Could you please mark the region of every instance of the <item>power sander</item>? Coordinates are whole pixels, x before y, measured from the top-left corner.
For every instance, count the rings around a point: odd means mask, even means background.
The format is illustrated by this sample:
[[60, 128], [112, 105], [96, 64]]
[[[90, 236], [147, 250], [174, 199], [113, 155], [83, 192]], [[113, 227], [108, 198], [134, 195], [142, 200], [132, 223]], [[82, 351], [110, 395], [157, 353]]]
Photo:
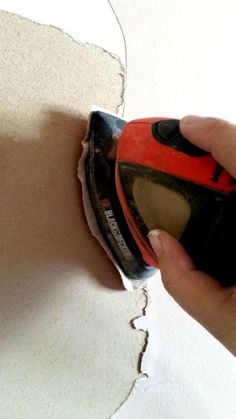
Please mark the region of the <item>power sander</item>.
[[177, 239], [186, 249], [198, 269], [206, 272], [214, 277], [225, 287], [236, 283], [235, 266], [235, 247], [234, 240], [236, 236], [236, 180], [214, 160], [210, 154], [198, 148], [181, 135], [179, 127], [179, 120], [167, 118], [150, 118], [140, 119], [129, 122], [109, 113], [98, 110], [91, 113], [86, 142], [86, 152], [83, 158], [83, 162], [87, 192], [96, 225], [101, 234], [103, 245], [121, 272], [132, 282], [146, 280], [157, 272], [158, 260], [149, 242], [148, 232], [156, 228], [165, 230]]

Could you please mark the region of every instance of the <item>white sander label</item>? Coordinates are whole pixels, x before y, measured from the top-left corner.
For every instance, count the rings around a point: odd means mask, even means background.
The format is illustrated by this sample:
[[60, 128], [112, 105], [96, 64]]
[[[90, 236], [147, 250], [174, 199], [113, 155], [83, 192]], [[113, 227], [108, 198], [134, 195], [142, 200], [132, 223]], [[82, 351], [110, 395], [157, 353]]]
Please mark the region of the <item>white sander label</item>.
[[126, 243], [122, 235], [114, 216], [112, 209], [108, 209], [110, 210], [105, 210], [104, 213], [106, 217], [109, 227], [114, 238], [118, 246], [126, 258], [126, 259], [131, 260], [133, 260], [133, 256], [126, 244]]

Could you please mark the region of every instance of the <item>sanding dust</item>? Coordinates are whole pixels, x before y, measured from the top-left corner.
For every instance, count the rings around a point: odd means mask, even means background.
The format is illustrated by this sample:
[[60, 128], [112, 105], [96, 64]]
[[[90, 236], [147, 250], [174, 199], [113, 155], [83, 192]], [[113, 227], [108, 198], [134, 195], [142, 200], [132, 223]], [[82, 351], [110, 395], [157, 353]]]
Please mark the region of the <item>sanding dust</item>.
[[142, 291], [127, 293], [122, 290], [119, 276], [104, 252], [90, 233], [84, 216], [80, 186], [76, 176], [77, 164], [81, 149], [80, 143], [85, 133], [87, 115], [93, 103], [115, 112], [122, 102], [123, 92], [124, 72], [119, 61], [98, 47], [81, 44], [56, 28], [37, 24], [29, 20], [0, 11], [0, 221], [1, 241], [0, 264], [0, 338], [1, 344], [0, 417], [17, 419], [60, 418], [100, 419], [109, 417], [126, 397], [137, 375], [137, 360], [143, 346], [144, 333], [131, 329], [129, 321], [141, 313], [144, 302]]

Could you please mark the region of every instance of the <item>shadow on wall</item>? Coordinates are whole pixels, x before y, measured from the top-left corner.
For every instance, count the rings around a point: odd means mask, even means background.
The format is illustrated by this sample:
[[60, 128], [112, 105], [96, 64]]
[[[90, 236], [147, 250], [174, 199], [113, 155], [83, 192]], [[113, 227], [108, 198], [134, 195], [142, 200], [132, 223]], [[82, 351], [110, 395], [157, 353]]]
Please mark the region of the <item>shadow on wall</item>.
[[[1, 242], [0, 265], [0, 319], [2, 310], [9, 310], [9, 316], [21, 301], [32, 299], [32, 303], [35, 307], [38, 297], [52, 291], [54, 283], [60, 281], [81, 280], [85, 275], [87, 281], [96, 281], [104, 286], [117, 290], [122, 289], [120, 279], [113, 266], [107, 259], [105, 254], [89, 231], [83, 210], [81, 195], [81, 187], [76, 175], [78, 160], [81, 153], [81, 139], [85, 136], [86, 126], [86, 121], [69, 113], [50, 110], [43, 115], [43, 122], [38, 131], [34, 129], [31, 138], [25, 138], [0, 133], [0, 147], [1, 151], [0, 170], [0, 220]], [[20, 300], [17, 290], [17, 286], [22, 296]]]

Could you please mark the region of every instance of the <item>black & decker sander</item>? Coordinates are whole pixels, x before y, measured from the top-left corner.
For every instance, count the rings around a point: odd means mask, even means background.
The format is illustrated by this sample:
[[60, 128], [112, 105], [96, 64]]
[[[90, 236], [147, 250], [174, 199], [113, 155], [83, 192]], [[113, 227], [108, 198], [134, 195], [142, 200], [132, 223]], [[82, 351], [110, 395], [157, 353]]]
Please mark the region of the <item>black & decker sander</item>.
[[211, 155], [195, 146], [182, 136], [179, 129], [179, 121], [175, 119], [159, 118], [150, 118], [135, 120], [128, 123], [122, 119], [102, 111], [94, 111], [91, 115], [86, 142], [88, 150], [83, 158], [85, 173], [85, 181], [92, 210], [96, 219], [96, 223], [102, 235], [104, 244], [112, 258], [126, 277], [133, 281], [145, 279], [153, 275], [158, 267], [158, 260], [149, 242], [148, 233], [151, 229], [159, 228], [167, 231], [182, 243], [199, 269], [213, 276], [225, 286], [233, 285], [236, 281], [235, 268], [235, 248], [234, 239], [236, 235], [236, 180], [215, 161]]

